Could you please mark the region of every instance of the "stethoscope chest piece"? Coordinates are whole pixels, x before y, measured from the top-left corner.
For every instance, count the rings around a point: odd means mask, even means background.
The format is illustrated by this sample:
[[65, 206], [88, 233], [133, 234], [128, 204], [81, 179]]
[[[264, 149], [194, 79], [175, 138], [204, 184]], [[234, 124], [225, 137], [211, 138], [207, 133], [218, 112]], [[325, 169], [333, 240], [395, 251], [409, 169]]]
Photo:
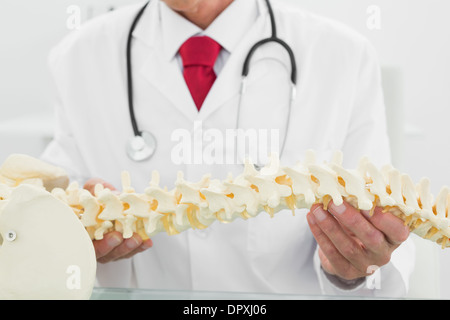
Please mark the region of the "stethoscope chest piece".
[[137, 135], [129, 139], [127, 143], [127, 153], [130, 159], [134, 161], [142, 161], [150, 159], [154, 154], [156, 150], [157, 144], [156, 139], [153, 134], [148, 132], [144, 131], [140, 133], [142, 135]]

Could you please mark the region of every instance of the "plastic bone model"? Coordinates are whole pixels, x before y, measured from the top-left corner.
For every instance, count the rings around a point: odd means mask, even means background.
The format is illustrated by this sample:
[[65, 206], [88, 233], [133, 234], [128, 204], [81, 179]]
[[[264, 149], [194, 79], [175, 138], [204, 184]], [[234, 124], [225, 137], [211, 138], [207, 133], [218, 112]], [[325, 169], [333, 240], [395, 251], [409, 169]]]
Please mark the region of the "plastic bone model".
[[[70, 183], [64, 170], [25, 155], [11, 155], [0, 168], [0, 232], [3, 243], [0, 249], [0, 298], [32, 298], [47, 292], [49, 297], [66, 298], [87, 298], [92, 290], [95, 276], [95, 255], [91, 239], [101, 240], [108, 231], [117, 230], [123, 233], [124, 238], [130, 238], [136, 231], [144, 240], [163, 231], [173, 236], [190, 228], [205, 229], [216, 221], [231, 222], [237, 218], [248, 219], [265, 211], [272, 216], [281, 210], [309, 209], [314, 203], [321, 203], [325, 208], [331, 200], [338, 206], [346, 201], [361, 210], [374, 210], [375, 206], [379, 206], [403, 220], [410, 230], [421, 237], [435, 242], [445, 248], [450, 246], [450, 220], [447, 215], [450, 202], [450, 189], [443, 186], [435, 201], [431, 193], [429, 180], [424, 178], [416, 186], [408, 175], [401, 173], [391, 166], [385, 166], [380, 170], [366, 158], [362, 158], [354, 171], [342, 168], [342, 154], [337, 151], [330, 162], [318, 164], [313, 151], [308, 151], [303, 162], [291, 167], [282, 167], [277, 156], [273, 155], [268, 165], [257, 171], [251, 162], [246, 161], [243, 173], [234, 178], [230, 175], [225, 181], [215, 180], [206, 174], [198, 183], [187, 182], [180, 171], [173, 190], [159, 187], [159, 174], [155, 171], [148, 187], [141, 193], [137, 193], [131, 185], [130, 176], [126, 171], [122, 172], [122, 192], [118, 193], [97, 184], [94, 194], [80, 188], [76, 182]], [[84, 274], [82, 290], [68, 290], [67, 267], [80, 267]], [[59, 238], [67, 239], [63, 243], [49, 240]], [[51, 279], [51, 284], [46, 281], [44, 275]], [[30, 273], [30, 267], [39, 271]], [[35, 278], [34, 274], [39, 274], [41, 280]], [[60, 237], [55, 237], [55, 232], [61, 233]], [[60, 288], [50, 292], [49, 288]]]
[[0, 169], [0, 299], [87, 299], [91, 296], [95, 280], [96, 270], [96, 258], [92, 242], [81, 222], [77, 218], [70, 206], [60, 201], [43, 188], [45, 186], [50, 189], [57, 185], [63, 187], [68, 184], [68, 179], [63, 170], [56, 168], [34, 158], [20, 155], [14, 155], [9, 158]]
[[[403, 220], [410, 230], [421, 237], [436, 242], [444, 248], [450, 246], [450, 220], [447, 215], [450, 202], [450, 190], [446, 186], [442, 188], [435, 201], [430, 191], [430, 181], [424, 177], [416, 186], [409, 176], [388, 165], [379, 170], [368, 158], [362, 158], [356, 170], [347, 170], [342, 167], [343, 154], [337, 151], [330, 162], [320, 164], [316, 163], [314, 151], [308, 150], [304, 160], [291, 167], [282, 167], [276, 154], [272, 155], [269, 164], [260, 170], [256, 169], [250, 161], [246, 161], [243, 173], [234, 178], [230, 175], [225, 181], [215, 180], [206, 175], [198, 182], [194, 183], [184, 180], [182, 172], [178, 174], [174, 189], [168, 190], [159, 186], [159, 173], [154, 171], [149, 185], [143, 193], [137, 193], [131, 185], [129, 172], [122, 172], [122, 193], [117, 193], [97, 184], [94, 195], [81, 188], [74, 182], [67, 187], [62, 169], [41, 164], [39, 160], [19, 155], [14, 155], [7, 159], [0, 169], [0, 181], [4, 175], [3, 191], [0, 190], [0, 197], [7, 198], [7, 194], [18, 184], [30, 183], [39, 186], [51, 185], [53, 189], [46, 188], [55, 198], [59, 199], [74, 211], [92, 239], [100, 240], [106, 232], [117, 230], [123, 233], [124, 238], [130, 238], [136, 231], [144, 240], [163, 231], [173, 236], [190, 228], [204, 229], [216, 221], [231, 222], [237, 218], [247, 219], [255, 216], [264, 211], [272, 216], [281, 210], [309, 209], [314, 203], [321, 203], [325, 208], [331, 200], [337, 205], [345, 201], [362, 210], [374, 210], [375, 206], [379, 206]], [[48, 180], [62, 182], [60, 187], [50, 184]], [[17, 163], [12, 167], [11, 162]]]

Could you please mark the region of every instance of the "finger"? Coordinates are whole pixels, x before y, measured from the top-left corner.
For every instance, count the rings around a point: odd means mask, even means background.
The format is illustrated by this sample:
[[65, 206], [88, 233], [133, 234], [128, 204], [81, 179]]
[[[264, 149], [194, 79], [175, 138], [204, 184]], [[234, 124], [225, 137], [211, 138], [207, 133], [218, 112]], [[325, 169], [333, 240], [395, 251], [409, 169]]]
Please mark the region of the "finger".
[[388, 244], [383, 232], [379, 230], [371, 223], [366, 219], [360, 211], [344, 201], [340, 206], [337, 206], [331, 201], [328, 209], [339, 222], [353, 233], [363, 244], [366, 249], [372, 252], [381, 253], [385, 252], [388, 247]]
[[106, 188], [110, 189], [112, 191], [117, 191], [117, 189], [111, 184], [107, 182], [103, 181], [102, 185]]
[[[347, 279], [351, 279], [355, 275], [359, 275], [358, 268], [354, 266], [352, 262], [344, 256], [326, 233], [322, 229], [318, 220], [313, 213], [309, 212], [307, 216], [307, 220], [309, 224], [311, 230], [317, 242], [319, 247], [323, 254], [327, 259], [323, 261], [324, 265], [322, 265], [328, 273], [337, 275], [340, 277]], [[312, 208], [313, 211], [317, 208]], [[331, 219], [335, 219], [332, 216]]]
[[[322, 267], [330, 274], [335, 274], [337, 273], [331, 263], [330, 263], [328, 258], [324, 259], [328, 254], [331, 259], [343, 265], [348, 266], [349, 262], [344, 260], [342, 256], [335, 247], [331, 241], [326, 235], [320, 228], [313, 214], [311, 212], [307, 214], [307, 220], [314, 237], [319, 247], [319, 256], [321, 260]], [[323, 253], [325, 250], [326, 254]]]
[[[367, 257], [365, 250], [351, 237], [343, 230], [339, 222], [327, 211], [322, 208], [322, 206], [318, 206], [311, 209], [317, 225], [323, 234], [319, 234], [326, 247], [321, 247], [331, 261], [339, 262], [340, 259], [338, 253], [341, 255], [359, 270], [365, 270], [365, 261]], [[325, 235], [331, 242], [331, 244], [324, 240]]]
[[107, 255], [123, 242], [123, 238], [121, 233], [116, 231], [115, 231], [105, 234], [103, 239], [101, 240], [94, 240], [93, 243], [96, 254], [97, 259], [103, 258]]
[[95, 188], [97, 184], [101, 184], [102, 185], [106, 188], [111, 189], [109, 190], [113, 191], [117, 190], [113, 185], [99, 178], [91, 178], [93, 179], [89, 179], [84, 185], [83, 188], [87, 190], [93, 195], [95, 195]]
[[358, 270], [353, 266], [350, 264], [343, 269], [342, 269], [338, 272], [335, 268], [332, 262], [330, 262], [328, 258], [325, 254], [321, 249], [319, 249], [318, 254], [321, 261], [322, 269], [323, 267], [324, 271], [331, 275], [332, 275], [336, 276], [345, 280], [353, 280], [359, 278], [364, 277], [367, 275], [363, 272]]
[[104, 181], [98, 178], [91, 178], [84, 184], [83, 188], [93, 193], [96, 185], [98, 184], [102, 184], [103, 182]]
[[134, 234], [131, 238], [127, 239], [124, 239], [122, 243], [116, 247], [106, 255], [99, 259], [98, 258], [98, 262], [103, 263], [105, 263], [117, 260], [124, 257], [129, 254], [135, 250], [142, 244], [142, 240], [140, 236], [138, 234]]
[[135, 255], [145, 251], [149, 249], [153, 246], [153, 243], [151, 239], [146, 239], [148, 240], [143, 241], [141, 245], [136, 249], [123, 257], [125, 259], [133, 257]]
[[323, 252], [321, 248], [319, 248], [318, 253], [320, 260], [322, 268], [329, 274], [332, 275], [337, 275], [337, 273], [334, 268], [332, 264]]
[[392, 245], [396, 247], [406, 240], [409, 236], [409, 228], [404, 223], [401, 219], [388, 212], [383, 212], [381, 207], [376, 207], [372, 215], [370, 215], [370, 211], [365, 211], [361, 210], [361, 212], [369, 222], [382, 232], [383, 232], [385, 236], [387, 241]]

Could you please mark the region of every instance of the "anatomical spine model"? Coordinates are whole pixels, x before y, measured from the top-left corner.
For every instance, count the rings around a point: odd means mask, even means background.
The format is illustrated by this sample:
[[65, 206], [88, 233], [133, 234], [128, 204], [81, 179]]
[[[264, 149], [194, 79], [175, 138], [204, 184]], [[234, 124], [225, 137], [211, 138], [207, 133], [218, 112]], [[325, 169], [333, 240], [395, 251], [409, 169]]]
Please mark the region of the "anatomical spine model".
[[159, 173], [154, 171], [149, 185], [141, 194], [132, 189], [129, 172], [122, 172], [122, 192], [113, 191], [98, 184], [93, 194], [80, 188], [76, 182], [70, 183], [64, 170], [26, 155], [11, 155], [0, 168], [0, 299], [86, 299], [90, 297], [95, 282], [96, 260], [92, 240], [101, 240], [105, 233], [115, 230], [122, 232], [124, 238], [130, 238], [136, 231], [144, 240], [162, 232], [175, 235], [190, 228], [205, 229], [216, 221], [227, 223], [239, 218], [248, 219], [266, 211], [272, 217], [281, 210], [310, 209], [313, 204], [320, 203], [326, 208], [331, 200], [338, 206], [346, 201], [358, 209], [372, 211], [378, 206], [402, 219], [411, 231], [423, 238], [436, 242], [443, 248], [449, 247], [450, 225], [448, 210], [450, 203], [449, 187], [443, 187], [434, 201], [428, 179], [422, 179], [416, 186], [410, 177], [389, 166], [378, 169], [366, 158], [361, 159], [356, 170], [347, 170], [342, 167], [342, 154], [337, 151], [329, 163], [316, 164], [314, 151], [307, 151], [304, 161], [291, 167], [282, 167], [277, 156], [273, 155], [268, 165], [258, 170], [247, 160], [242, 174], [234, 178], [230, 175], [225, 181], [216, 180], [207, 175], [195, 183], [186, 181], [180, 171], [173, 190], [159, 187]]
[[[123, 233], [124, 238], [130, 238], [136, 231], [144, 240], [163, 231], [173, 236], [190, 228], [204, 229], [216, 221], [227, 223], [239, 218], [246, 219], [254, 217], [262, 212], [266, 212], [272, 216], [281, 210], [288, 209], [295, 213], [295, 209], [309, 209], [314, 203], [321, 203], [325, 208], [331, 200], [338, 206], [345, 200], [360, 210], [374, 210], [375, 206], [379, 206], [403, 220], [413, 233], [437, 243], [444, 248], [450, 246], [450, 220], [447, 215], [450, 202], [449, 187], [443, 187], [435, 200], [430, 192], [430, 181], [424, 178], [416, 186], [408, 175], [402, 173], [390, 166], [385, 166], [380, 170], [366, 158], [361, 159], [357, 169], [349, 170], [342, 168], [342, 153], [336, 152], [329, 163], [316, 164], [314, 151], [308, 151], [304, 160], [291, 167], [282, 167], [276, 154], [272, 155], [269, 164], [257, 171], [251, 162], [247, 161], [242, 174], [234, 178], [230, 175], [225, 181], [216, 180], [206, 175], [198, 182], [194, 183], [184, 180], [182, 172], [178, 174], [174, 189], [168, 190], [159, 186], [159, 173], [154, 171], [149, 186], [141, 193], [137, 193], [131, 185], [129, 172], [122, 172], [122, 192], [112, 191], [100, 185], [96, 186], [94, 195], [81, 188], [74, 182], [67, 186], [67, 180], [62, 170], [42, 164], [37, 160], [26, 156], [16, 155], [6, 161], [0, 170], [0, 183], [3, 172], [3, 197], [7, 199], [8, 190], [18, 184], [29, 183], [40, 186], [51, 185], [49, 191], [73, 210], [92, 239], [100, 240], [109, 231], [117, 230]], [[11, 160], [16, 164], [11, 172]], [[55, 181], [62, 185], [55, 188]]]

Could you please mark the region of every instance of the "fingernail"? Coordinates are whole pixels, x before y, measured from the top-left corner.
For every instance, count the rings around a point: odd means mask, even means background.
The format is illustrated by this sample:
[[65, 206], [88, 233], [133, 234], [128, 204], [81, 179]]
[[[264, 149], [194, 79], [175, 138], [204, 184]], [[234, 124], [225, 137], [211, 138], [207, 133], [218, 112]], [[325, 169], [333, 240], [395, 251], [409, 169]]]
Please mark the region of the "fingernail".
[[115, 247], [122, 243], [122, 239], [121, 237], [116, 235], [113, 235], [109, 237], [107, 241], [108, 246]]
[[127, 248], [132, 249], [133, 249], [137, 248], [140, 244], [140, 242], [136, 239], [133, 237], [129, 239], [128, 238], [126, 244]]
[[327, 214], [324, 211], [319, 205], [313, 212], [314, 217], [320, 222], [321, 221], [325, 220], [327, 218]]
[[141, 246], [141, 248], [145, 250], [150, 248], [154, 245], [153, 244], [151, 240], [146, 240], [148, 241], [144, 241]]
[[344, 203], [343, 203], [340, 205], [335, 205], [333, 201], [332, 203], [331, 201], [330, 206], [333, 212], [338, 214], [342, 214], [346, 211], [346, 207]]

